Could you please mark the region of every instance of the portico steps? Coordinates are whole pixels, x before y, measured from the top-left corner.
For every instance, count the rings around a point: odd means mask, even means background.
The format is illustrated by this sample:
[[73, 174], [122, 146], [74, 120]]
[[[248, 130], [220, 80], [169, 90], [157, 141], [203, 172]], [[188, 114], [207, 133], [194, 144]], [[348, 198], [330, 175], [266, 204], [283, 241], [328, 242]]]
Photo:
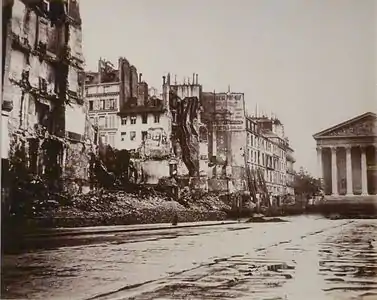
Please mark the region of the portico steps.
[[317, 207], [318, 211], [326, 215], [333, 214], [338, 214], [342, 216], [353, 217], [361, 217], [366, 216], [370, 217], [372, 216], [377, 217], [377, 195], [350, 195], [352, 196], [340, 195], [335, 196], [333, 195], [326, 195], [322, 204]]

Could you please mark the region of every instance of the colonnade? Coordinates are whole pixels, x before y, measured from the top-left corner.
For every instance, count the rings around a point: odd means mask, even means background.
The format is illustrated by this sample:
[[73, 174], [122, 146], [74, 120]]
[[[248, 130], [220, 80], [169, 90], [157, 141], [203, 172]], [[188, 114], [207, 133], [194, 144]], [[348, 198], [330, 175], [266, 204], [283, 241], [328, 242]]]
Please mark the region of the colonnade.
[[346, 156], [346, 188], [347, 186], [346, 196], [350, 196], [354, 195], [353, 186], [352, 156], [352, 148], [356, 147], [360, 148], [361, 158], [361, 195], [368, 195], [367, 165], [366, 146], [363, 145], [359, 146], [355, 146], [348, 145], [344, 146], [335, 146], [317, 147], [317, 155], [319, 174], [321, 179], [324, 178], [323, 159], [322, 153], [325, 148], [330, 148], [331, 152], [331, 166], [332, 196], [339, 196], [338, 185], [338, 173], [337, 158], [338, 148], [345, 148]]

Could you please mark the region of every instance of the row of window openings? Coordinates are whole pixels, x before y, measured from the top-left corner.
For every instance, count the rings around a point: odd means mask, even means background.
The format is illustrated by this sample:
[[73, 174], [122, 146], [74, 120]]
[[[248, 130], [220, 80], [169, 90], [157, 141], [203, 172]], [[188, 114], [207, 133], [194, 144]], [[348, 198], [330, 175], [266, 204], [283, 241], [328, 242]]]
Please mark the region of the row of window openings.
[[[265, 166], [272, 167], [273, 165], [275, 170], [276, 168], [277, 165], [278, 167], [278, 163], [276, 160], [274, 161], [271, 156], [268, 156], [263, 153], [262, 154], [262, 165]], [[251, 162], [260, 164], [260, 152], [255, 152], [251, 150], [250, 149], [248, 156], [248, 161], [252, 161]], [[281, 170], [283, 170], [285, 165], [284, 163], [280, 163]]]
[[[277, 146], [275, 146], [268, 142], [264, 140], [260, 143], [257, 142], [257, 138], [252, 135], [248, 137], [249, 143], [250, 146], [254, 146], [254, 144], [257, 148], [259, 143], [260, 144], [261, 144], [263, 149], [267, 149], [265, 150], [270, 151], [272, 150], [275, 152]], [[283, 157], [284, 153], [284, 151], [280, 149], [278, 149], [279, 155], [281, 157]]]
[[279, 173], [275, 173], [266, 171], [264, 173], [264, 177], [266, 181], [280, 184], [284, 183], [285, 176]]
[[251, 129], [254, 133], [255, 131], [256, 133], [257, 125], [249, 120], [247, 120], [247, 129]]
[[216, 100], [241, 100], [242, 96], [240, 95], [217, 95], [215, 96]]
[[[104, 93], [102, 94], [113, 92], [117, 92], [119, 89], [117, 85], [115, 89], [113, 89], [111, 88], [115, 85], [103, 85], [105, 86], [89, 87], [91, 88], [87, 87], [85, 89], [86, 95], [93, 94]], [[102, 93], [100, 90], [102, 87]]]
[[[148, 114], [142, 114], [142, 124], [147, 124], [148, 122]], [[130, 119], [130, 124], [136, 124], [136, 121], [137, 119], [135, 115], [133, 115], [129, 117]], [[154, 123], [159, 123], [160, 121], [160, 115], [158, 114], [154, 114]], [[122, 125], [127, 125], [127, 117], [122, 117], [121, 122]]]
[[[136, 131], [130, 131], [130, 141], [134, 141], [136, 138]], [[142, 138], [143, 142], [148, 136], [148, 135], [147, 131], [141, 131]], [[121, 141], [125, 141], [126, 139], [127, 133], [125, 132], [121, 132]], [[154, 140], [159, 140], [160, 138], [161, 137], [159, 133], [156, 133], [153, 137]]]
[[[105, 116], [95, 117], [91, 117], [90, 119], [92, 123], [97, 125], [97, 123], [100, 128], [117, 128], [116, 116], [112, 115], [110, 116]], [[160, 115], [156, 114], [155, 116], [154, 114], [154, 122], [159, 124], [160, 120]], [[130, 119], [130, 123], [132, 124], [136, 124], [136, 116], [131, 116]], [[127, 117], [123, 117], [125, 118], [122, 118], [122, 125], [126, 125], [127, 123]], [[147, 117], [142, 117], [142, 122], [143, 124], [147, 124]]]
[[98, 118], [97, 116], [93, 117], [90, 117], [90, 119], [91, 123], [99, 126], [99, 128], [117, 128], [117, 123], [116, 121], [117, 119], [115, 115], [108, 115], [106, 116], [101, 116]]
[[89, 103], [89, 111], [98, 110], [111, 110], [117, 109], [116, 101], [115, 97], [110, 99], [95, 100], [91, 100], [87, 103]]

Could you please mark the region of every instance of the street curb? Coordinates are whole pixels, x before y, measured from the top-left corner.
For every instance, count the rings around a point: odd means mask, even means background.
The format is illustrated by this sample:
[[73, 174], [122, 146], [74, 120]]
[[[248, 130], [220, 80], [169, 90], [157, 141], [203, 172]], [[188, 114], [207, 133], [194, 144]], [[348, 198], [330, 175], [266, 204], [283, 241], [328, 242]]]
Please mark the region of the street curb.
[[[202, 224], [196, 224], [178, 225], [174, 225], [159, 227], [132, 228], [126, 229], [128, 228], [117, 229], [107, 230], [109, 231], [103, 230], [84, 231], [70, 232], [64, 232], [46, 233], [34, 234], [26, 235], [26, 237], [31, 238], [48, 237], [71, 236], [89, 235], [100, 234], [106, 234], [126, 232], [137, 232], [148, 231], [167, 230], [171, 229], [190, 228], [207, 227], [216, 226], [229, 225], [238, 224], [240, 221], [222, 221], [218, 223]], [[126, 224], [121, 226], [127, 226]]]

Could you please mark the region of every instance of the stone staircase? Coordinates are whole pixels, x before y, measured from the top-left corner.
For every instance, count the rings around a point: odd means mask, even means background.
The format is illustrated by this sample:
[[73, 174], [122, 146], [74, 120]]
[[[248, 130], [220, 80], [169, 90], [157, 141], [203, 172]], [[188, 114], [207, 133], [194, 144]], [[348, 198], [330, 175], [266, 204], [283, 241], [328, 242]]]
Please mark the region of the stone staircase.
[[325, 215], [329, 215], [336, 214], [341, 216], [353, 218], [366, 217], [377, 217], [377, 195], [369, 195], [367, 196], [356, 195], [352, 196], [325, 196], [325, 201], [317, 207], [317, 211]]

